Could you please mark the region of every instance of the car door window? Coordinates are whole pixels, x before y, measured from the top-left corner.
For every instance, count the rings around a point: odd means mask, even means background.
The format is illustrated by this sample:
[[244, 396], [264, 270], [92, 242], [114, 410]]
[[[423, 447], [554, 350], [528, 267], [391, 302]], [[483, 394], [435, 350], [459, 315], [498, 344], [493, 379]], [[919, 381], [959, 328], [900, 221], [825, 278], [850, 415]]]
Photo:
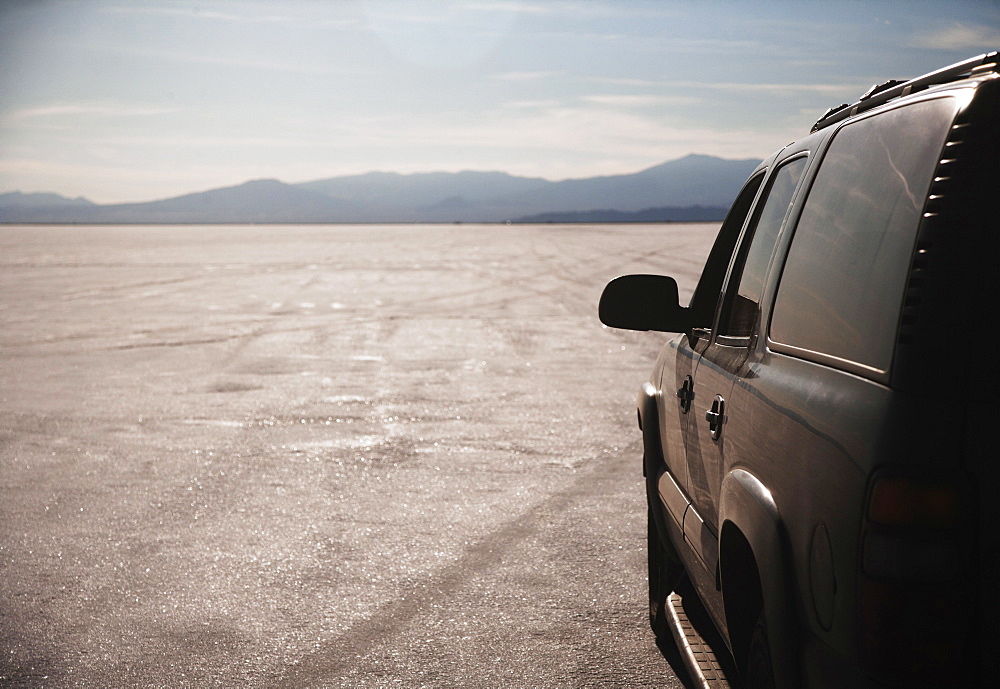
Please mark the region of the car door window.
[[766, 192], [766, 200], [758, 203], [733, 266], [727, 294], [720, 320], [719, 335], [729, 338], [746, 338], [751, 335], [756, 321], [765, 278], [779, 231], [793, 199], [794, 192], [806, 166], [807, 157], [801, 156], [783, 164], [775, 173]]
[[749, 179], [733, 204], [721, 228], [690, 302], [692, 325], [696, 328], [707, 330], [711, 328], [718, 302], [718, 297], [722, 290], [729, 263], [754, 200], [766, 173], [762, 171]]

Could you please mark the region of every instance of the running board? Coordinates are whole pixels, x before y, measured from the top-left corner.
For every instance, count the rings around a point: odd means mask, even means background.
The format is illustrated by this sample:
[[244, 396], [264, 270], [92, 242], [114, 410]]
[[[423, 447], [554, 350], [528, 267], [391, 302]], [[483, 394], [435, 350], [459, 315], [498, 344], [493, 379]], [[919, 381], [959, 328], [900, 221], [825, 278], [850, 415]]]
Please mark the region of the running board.
[[729, 689], [731, 685], [714, 651], [694, 626], [684, 608], [684, 599], [675, 592], [668, 597], [666, 604], [667, 619], [678, 648], [694, 682], [702, 689]]

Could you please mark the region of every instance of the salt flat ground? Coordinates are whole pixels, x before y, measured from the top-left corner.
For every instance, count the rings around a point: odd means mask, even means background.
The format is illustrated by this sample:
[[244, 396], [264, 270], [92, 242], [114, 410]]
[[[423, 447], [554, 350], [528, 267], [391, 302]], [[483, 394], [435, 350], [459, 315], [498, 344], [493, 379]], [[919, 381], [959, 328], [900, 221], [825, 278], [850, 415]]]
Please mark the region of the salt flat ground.
[[681, 687], [646, 623], [645, 514], [634, 398], [665, 335], [607, 330], [596, 319], [597, 298], [606, 281], [625, 272], [671, 273], [689, 295], [718, 226], [683, 225], [479, 226], [0, 227], [0, 685], [21, 687], [466, 687]]

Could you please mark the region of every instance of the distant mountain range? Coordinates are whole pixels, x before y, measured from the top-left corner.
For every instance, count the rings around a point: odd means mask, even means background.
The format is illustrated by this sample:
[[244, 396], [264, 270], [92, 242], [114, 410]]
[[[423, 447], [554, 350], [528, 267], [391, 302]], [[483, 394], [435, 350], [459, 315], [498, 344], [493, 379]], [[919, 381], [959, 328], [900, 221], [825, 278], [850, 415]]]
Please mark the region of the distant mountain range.
[[83, 223], [120, 224], [215, 223], [277, 223], [544, 222], [719, 221], [759, 160], [731, 160], [692, 154], [636, 173], [553, 182], [539, 178], [519, 177], [497, 172], [422, 173], [405, 175], [379, 172], [293, 184], [267, 179], [152, 202], [106, 205], [95, 204], [83, 198], [70, 199], [51, 193], [0, 193], [0, 223]]

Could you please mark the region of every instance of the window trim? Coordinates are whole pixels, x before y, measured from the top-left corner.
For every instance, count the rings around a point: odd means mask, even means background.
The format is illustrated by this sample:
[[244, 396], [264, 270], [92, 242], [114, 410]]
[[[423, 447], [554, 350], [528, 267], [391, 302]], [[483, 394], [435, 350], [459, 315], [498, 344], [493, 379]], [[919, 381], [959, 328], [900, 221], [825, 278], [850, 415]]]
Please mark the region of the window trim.
[[889, 384], [890, 369], [884, 370], [813, 350], [797, 347], [772, 340], [768, 334], [766, 341], [768, 350], [777, 353], [784, 354], [815, 363], [825, 365], [884, 384]]
[[738, 336], [718, 335], [715, 340], [715, 343], [722, 346], [743, 348], [748, 347], [752, 344], [753, 336]]

